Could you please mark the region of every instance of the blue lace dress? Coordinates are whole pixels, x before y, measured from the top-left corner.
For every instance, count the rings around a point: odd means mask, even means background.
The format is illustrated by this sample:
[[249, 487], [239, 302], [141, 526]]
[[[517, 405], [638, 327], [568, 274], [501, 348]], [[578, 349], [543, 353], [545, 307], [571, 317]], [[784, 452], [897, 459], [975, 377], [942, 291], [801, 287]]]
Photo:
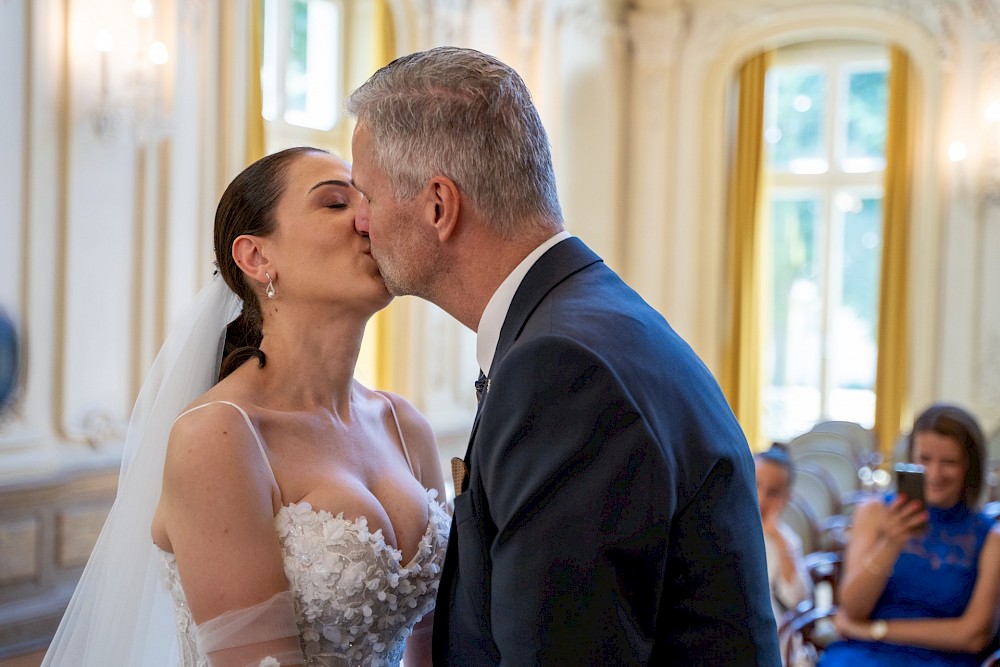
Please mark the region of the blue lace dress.
[[[977, 575], [979, 556], [992, 524], [986, 516], [970, 511], [965, 504], [960, 503], [949, 509], [930, 508], [929, 529], [924, 537], [910, 540], [904, 548], [871, 615], [871, 619], [944, 618], [961, 616], [970, 600]], [[876, 642], [845, 640], [830, 645], [819, 663], [821, 667], [859, 666], [886, 667], [904, 667], [916, 665], [932, 667], [979, 667], [980, 661], [975, 654], [950, 652]]]

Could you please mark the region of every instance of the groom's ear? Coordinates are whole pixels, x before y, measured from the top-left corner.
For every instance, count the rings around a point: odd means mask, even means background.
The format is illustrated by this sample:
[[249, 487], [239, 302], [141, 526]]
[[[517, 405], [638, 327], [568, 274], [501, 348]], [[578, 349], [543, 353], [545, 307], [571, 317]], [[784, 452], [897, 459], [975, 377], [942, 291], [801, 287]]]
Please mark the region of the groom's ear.
[[260, 283], [268, 282], [265, 272], [270, 272], [272, 279], [276, 277], [276, 272], [267, 255], [260, 238], [252, 235], [240, 235], [234, 241], [232, 247], [232, 255], [237, 266], [250, 278]]
[[427, 188], [428, 198], [425, 203], [428, 214], [441, 242], [448, 241], [456, 231], [461, 207], [461, 194], [457, 185], [450, 179], [444, 176], [435, 176], [429, 182]]

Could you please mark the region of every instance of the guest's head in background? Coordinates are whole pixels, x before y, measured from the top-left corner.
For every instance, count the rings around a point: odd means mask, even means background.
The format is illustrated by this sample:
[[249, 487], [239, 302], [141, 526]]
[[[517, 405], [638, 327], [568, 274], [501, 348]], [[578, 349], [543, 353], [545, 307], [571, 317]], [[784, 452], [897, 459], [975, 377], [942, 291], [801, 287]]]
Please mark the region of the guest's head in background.
[[794, 480], [794, 469], [787, 445], [780, 443], [774, 443], [770, 449], [755, 455], [756, 480], [759, 505], [762, 519], [766, 520], [778, 517], [786, 506], [790, 497], [791, 487]]
[[925, 474], [925, 496], [928, 506], [950, 508], [960, 502], [974, 508], [978, 503], [983, 483], [985, 438], [976, 418], [966, 410], [953, 404], [935, 403], [922, 412], [916, 419], [908, 439], [908, 454], [911, 461], [924, 466]]

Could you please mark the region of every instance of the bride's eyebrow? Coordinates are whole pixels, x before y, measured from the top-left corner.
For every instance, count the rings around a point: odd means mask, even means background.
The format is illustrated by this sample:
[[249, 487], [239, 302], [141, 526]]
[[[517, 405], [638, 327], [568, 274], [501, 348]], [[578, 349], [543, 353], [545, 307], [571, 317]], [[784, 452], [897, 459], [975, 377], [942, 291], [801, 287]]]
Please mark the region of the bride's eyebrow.
[[352, 187], [350, 184], [342, 180], [328, 180], [322, 181], [316, 184], [310, 188], [309, 193], [316, 189], [323, 186], [328, 185], [340, 186], [341, 187], [348, 188]]

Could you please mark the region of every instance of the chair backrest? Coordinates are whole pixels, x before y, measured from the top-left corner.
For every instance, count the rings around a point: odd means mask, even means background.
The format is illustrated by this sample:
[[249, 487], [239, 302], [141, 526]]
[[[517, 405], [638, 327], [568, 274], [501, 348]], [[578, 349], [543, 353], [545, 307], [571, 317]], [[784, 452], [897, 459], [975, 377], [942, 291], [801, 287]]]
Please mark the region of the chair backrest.
[[875, 433], [855, 422], [832, 420], [817, 423], [811, 430], [818, 432], [836, 433], [848, 439], [854, 447], [856, 457], [863, 460], [871, 453], [876, 450]]
[[817, 520], [807, 502], [793, 493], [785, 507], [780, 518], [785, 524], [795, 532], [802, 542], [802, 553], [807, 554], [813, 552], [819, 547], [820, 533]]
[[816, 518], [820, 523], [828, 517], [842, 513], [842, 504], [840, 492], [837, 483], [826, 470], [805, 460], [795, 462], [795, 474], [792, 486], [792, 492], [810, 505]]
[[863, 463], [863, 459], [857, 455], [854, 444], [848, 437], [837, 433], [812, 430], [799, 435], [791, 439], [787, 444], [790, 455], [794, 458], [797, 453], [808, 451], [826, 451], [839, 453], [854, 462], [856, 468], [860, 468]]
[[797, 467], [806, 464], [812, 465], [825, 470], [836, 485], [836, 490], [839, 498], [844, 501], [853, 497], [860, 487], [859, 469], [856, 463], [849, 455], [839, 451], [828, 451], [821, 449], [810, 448], [795, 449], [789, 448], [793, 462]]

